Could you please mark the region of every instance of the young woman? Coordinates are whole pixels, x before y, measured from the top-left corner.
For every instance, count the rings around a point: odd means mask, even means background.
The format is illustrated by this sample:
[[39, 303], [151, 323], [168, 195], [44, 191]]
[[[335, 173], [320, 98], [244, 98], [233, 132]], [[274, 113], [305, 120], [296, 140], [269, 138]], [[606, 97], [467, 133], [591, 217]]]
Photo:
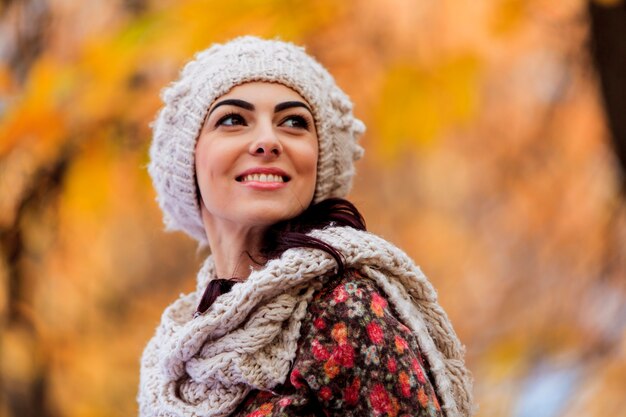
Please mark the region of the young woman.
[[199, 53], [181, 72], [180, 79], [163, 91], [164, 106], [156, 117], [149, 169], [168, 230], [182, 230], [212, 250], [199, 273], [197, 291], [181, 297], [165, 310], [161, 323], [142, 356], [139, 396], [140, 416], [468, 416], [472, 414], [471, 381], [463, 361], [463, 349], [429, 282], [406, 254], [384, 240], [365, 231], [365, 223], [356, 208], [344, 198], [350, 188], [354, 171], [353, 162], [363, 154], [357, 140], [365, 128], [352, 114], [352, 104], [323, 67], [299, 47], [281, 41], [242, 37]]

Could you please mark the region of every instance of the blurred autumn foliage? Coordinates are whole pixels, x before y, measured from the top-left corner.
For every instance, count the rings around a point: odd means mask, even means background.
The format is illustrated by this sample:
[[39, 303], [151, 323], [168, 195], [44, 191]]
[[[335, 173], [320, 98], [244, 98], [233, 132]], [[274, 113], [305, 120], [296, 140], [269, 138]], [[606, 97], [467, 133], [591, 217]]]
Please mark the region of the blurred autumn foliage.
[[[135, 415], [139, 357], [163, 310], [180, 292], [193, 289], [195, 273], [204, 255], [187, 236], [163, 234], [160, 215], [146, 170], [150, 122], [159, 106], [159, 93], [195, 51], [245, 33], [300, 42], [327, 67], [355, 102], [357, 115], [369, 126], [363, 141], [366, 150], [351, 198], [363, 210], [371, 230], [398, 244], [417, 260], [439, 291], [440, 298], [468, 350], [468, 366], [473, 370], [480, 416], [557, 417], [626, 415], [626, 214], [619, 155], [626, 111], [612, 83], [621, 81], [610, 65], [624, 65], [625, 54], [610, 42], [626, 39], [625, 5], [620, 1], [491, 0], [482, 2], [391, 0], [267, 0], [220, 1], [198, 0], [2, 0], [0, 8], [0, 416], [89, 417]], [[596, 20], [617, 17], [612, 27]]]

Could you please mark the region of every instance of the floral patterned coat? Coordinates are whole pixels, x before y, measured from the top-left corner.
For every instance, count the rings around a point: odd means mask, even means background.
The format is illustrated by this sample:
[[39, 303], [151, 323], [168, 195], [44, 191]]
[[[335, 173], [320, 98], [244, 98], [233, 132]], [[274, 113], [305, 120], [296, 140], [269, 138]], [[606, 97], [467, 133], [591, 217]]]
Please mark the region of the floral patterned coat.
[[373, 281], [360, 275], [355, 271], [348, 271], [342, 278], [333, 280], [314, 295], [302, 324], [298, 349], [287, 382], [271, 392], [252, 391], [231, 416], [237, 417], [344, 416], [382, 416], [391, 417], [420, 416], [444, 416], [431, 382], [431, 378], [423, 360], [416, 339], [408, 328], [399, 321], [397, 314]]

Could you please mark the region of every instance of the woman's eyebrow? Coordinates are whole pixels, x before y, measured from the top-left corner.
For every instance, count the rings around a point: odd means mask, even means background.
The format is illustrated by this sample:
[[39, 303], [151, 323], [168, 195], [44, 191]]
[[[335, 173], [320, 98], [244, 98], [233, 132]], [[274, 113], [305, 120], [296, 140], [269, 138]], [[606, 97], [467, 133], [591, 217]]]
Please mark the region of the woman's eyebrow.
[[253, 111], [255, 108], [253, 104], [243, 100], [237, 99], [226, 99], [215, 104], [215, 105], [209, 112], [207, 116], [207, 119], [213, 111], [217, 108], [224, 105], [231, 105], [239, 107], [248, 110]]
[[306, 109], [312, 114], [313, 114], [312, 110], [304, 103], [300, 101], [286, 101], [288, 102], [283, 102], [276, 105], [274, 109], [275, 113], [282, 111], [286, 109], [297, 107], [302, 107]]

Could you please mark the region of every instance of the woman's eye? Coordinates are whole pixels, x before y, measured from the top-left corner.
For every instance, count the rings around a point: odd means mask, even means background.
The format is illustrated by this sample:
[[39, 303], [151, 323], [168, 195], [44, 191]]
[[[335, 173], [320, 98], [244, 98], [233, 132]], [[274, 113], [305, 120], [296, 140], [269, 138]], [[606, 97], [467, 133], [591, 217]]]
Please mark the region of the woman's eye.
[[293, 128], [308, 129], [309, 125], [309, 123], [304, 117], [300, 116], [289, 116], [289, 117], [285, 119], [282, 123], [282, 125], [288, 127]]
[[226, 126], [236, 126], [240, 125], [245, 126], [246, 124], [245, 120], [241, 115], [237, 114], [228, 114], [219, 119], [216, 125], [219, 126], [219, 125]]

